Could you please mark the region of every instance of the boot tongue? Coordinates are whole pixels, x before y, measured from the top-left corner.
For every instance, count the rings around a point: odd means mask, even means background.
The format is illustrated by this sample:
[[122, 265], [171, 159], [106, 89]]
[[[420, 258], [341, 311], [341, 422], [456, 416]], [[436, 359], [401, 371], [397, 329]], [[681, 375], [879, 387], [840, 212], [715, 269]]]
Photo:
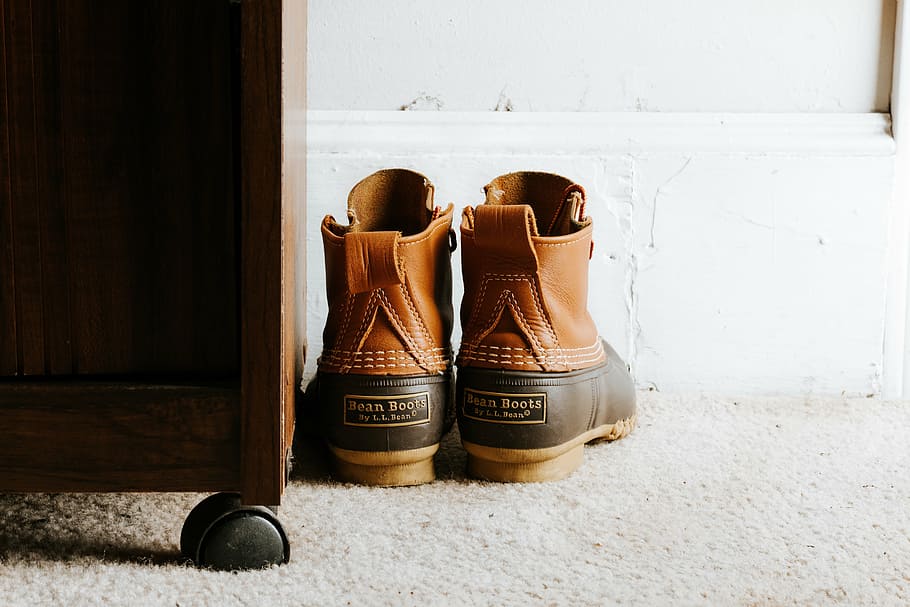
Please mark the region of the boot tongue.
[[432, 220], [434, 207], [433, 202], [434, 187], [426, 177], [416, 172], [405, 169], [387, 169], [376, 172], [360, 181], [351, 191], [348, 198], [348, 215], [350, 222], [349, 232], [396, 231], [405, 236], [419, 233], [425, 229]]
[[541, 236], [554, 236], [570, 234], [587, 225], [588, 221], [578, 215], [583, 214], [584, 191], [579, 185], [564, 177], [554, 174], [538, 172], [517, 172], [498, 177], [485, 187], [485, 204], [502, 205], [526, 204], [532, 208]]

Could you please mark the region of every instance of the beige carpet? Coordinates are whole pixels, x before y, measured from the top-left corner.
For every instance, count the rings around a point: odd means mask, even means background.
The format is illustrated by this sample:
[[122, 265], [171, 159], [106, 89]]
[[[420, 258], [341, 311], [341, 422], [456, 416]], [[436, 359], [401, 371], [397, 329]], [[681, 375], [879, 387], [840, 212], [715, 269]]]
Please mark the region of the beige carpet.
[[566, 481], [541, 485], [497, 485], [464, 479], [464, 457], [453, 436], [446, 441], [439, 462], [440, 482], [415, 488], [373, 489], [331, 483], [318, 459], [300, 465], [280, 513], [292, 541], [292, 563], [272, 570], [236, 574], [199, 571], [178, 562], [177, 543], [183, 518], [201, 495], [0, 495], [0, 605], [471, 605], [669, 605], [910, 605], [910, 403], [883, 403], [871, 399], [831, 400], [682, 398], [648, 393], [641, 396], [639, 427], [624, 441], [588, 447], [584, 466]]

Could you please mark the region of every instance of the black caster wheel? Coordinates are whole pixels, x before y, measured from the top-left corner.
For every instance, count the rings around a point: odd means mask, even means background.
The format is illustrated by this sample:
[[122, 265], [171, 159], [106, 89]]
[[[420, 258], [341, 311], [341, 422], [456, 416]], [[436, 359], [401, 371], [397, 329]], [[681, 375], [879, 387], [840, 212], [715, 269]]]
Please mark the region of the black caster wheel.
[[274, 511], [263, 506], [242, 506], [239, 493], [218, 493], [210, 496], [198, 504], [187, 517], [182, 529], [180, 543], [182, 554], [193, 561], [197, 566], [222, 570], [243, 570], [260, 568], [287, 563], [289, 559], [289, 543], [285, 532]]

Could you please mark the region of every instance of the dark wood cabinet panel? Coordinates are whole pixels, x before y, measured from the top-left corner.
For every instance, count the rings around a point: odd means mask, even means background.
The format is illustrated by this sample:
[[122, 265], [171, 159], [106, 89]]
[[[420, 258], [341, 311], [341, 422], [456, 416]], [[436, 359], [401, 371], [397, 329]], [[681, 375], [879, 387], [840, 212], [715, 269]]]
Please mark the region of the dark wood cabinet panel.
[[[34, 271], [32, 260], [40, 259], [39, 223], [37, 199], [38, 179], [36, 172], [39, 161], [35, 135], [37, 120], [35, 102], [35, 73], [40, 61], [32, 62], [33, 50], [31, 9], [23, 3], [8, 3], [4, 8], [4, 48], [6, 59], [6, 115], [3, 120], [7, 125], [8, 146], [9, 198], [8, 204], [21, 193], [28, 192], [30, 204], [12, 208], [8, 214], [12, 221], [11, 236], [13, 254], [10, 258], [13, 290], [2, 297], [11, 299], [15, 313], [17, 368], [26, 373], [34, 373], [43, 368], [44, 353], [43, 314], [40, 273]], [[25, 342], [32, 345], [23, 349]]]
[[8, 143], [5, 180], [9, 183], [0, 200], [0, 233], [6, 236], [0, 246], [0, 373], [24, 375], [108, 375], [112, 374], [234, 376], [239, 372], [238, 285], [238, 217], [233, 170], [235, 141], [230, 6], [223, 0], [125, 2], [82, 0], [27, 2], [3, 0], [2, 9], [6, 102], [3, 111], [4, 135]]
[[17, 350], [17, 332], [15, 318], [15, 303], [13, 277], [12, 217], [10, 200], [11, 190], [9, 122], [8, 102], [8, 80], [6, 72], [6, 5], [0, 5], [4, 8], [0, 12], [0, 44], [4, 50], [0, 62], [0, 376], [7, 376], [15, 374], [19, 368]]
[[[55, 382], [19, 382], [6, 384], [0, 392], [0, 421], [18, 431], [4, 435], [0, 445], [0, 486], [7, 491], [196, 491], [239, 490], [239, 394], [235, 386], [153, 385], [116, 382], [59, 381]], [[54, 437], [53, 448], [35, 448], [46, 443], [48, 435]]]
[[295, 209], [305, 195], [305, 137], [284, 148], [284, 111], [305, 112], [306, 2], [274, 0], [145, 0], [0, 0], [0, 491], [239, 490], [246, 504], [279, 504], [285, 483], [294, 427], [297, 357], [295, 342]]

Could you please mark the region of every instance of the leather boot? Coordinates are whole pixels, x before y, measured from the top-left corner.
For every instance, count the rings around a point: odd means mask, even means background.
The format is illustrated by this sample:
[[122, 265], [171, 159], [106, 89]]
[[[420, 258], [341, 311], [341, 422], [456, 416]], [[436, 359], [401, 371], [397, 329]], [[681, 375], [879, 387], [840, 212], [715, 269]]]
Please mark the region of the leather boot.
[[584, 444], [596, 439], [614, 440], [626, 436], [635, 424], [636, 396], [627, 365], [599, 335], [587, 310], [588, 266], [593, 249], [591, 218], [584, 215], [585, 195], [582, 187], [563, 177], [544, 173], [523, 172], [500, 176], [485, 187], [485, 204], [464, 209], [461, 230], [464, 290], [461, 312], [463, 335], [457, 361], [456, 406], [461, 437], [468, 454], [469, 474], [489, 480], [513, 482], [548, 481], [568, 476], [582, 464]]
[[324, 331], [324, 348], [318, 363], [316, 399], [338, 477], [344, 481], [387, 486], [417, 484], [435, 480], [433, 460], [442, 436], [454, 423], [451, 339], [452, 319], [450, 255], [454, 248], [453, 205], [443, 211], [433, 203], [434, 186], [422, 175], [402, 168], [376, 172], [355, 185], [348, 198], [348, 225], [339, 225], [331, 215], [324, 218], [321, 229], [324, 244], [328, 316]]

